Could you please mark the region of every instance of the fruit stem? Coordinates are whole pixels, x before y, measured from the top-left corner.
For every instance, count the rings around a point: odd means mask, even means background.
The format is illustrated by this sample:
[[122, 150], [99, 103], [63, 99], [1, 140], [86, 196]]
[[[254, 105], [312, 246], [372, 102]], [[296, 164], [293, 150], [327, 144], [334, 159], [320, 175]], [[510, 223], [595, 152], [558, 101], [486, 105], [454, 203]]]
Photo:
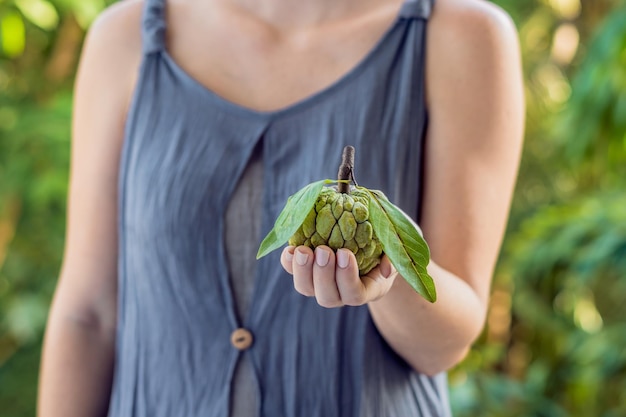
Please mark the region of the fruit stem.
[[350, 183], [345, 181], [352, 181], [356, 184], [354, 177], [354, 158], [355, 148], [351, 146], [347, 146], [343, 148], [342, 157], [342, 162], [339, 168], [338, 175], [338, 192], [346, 194], [350, 194]]

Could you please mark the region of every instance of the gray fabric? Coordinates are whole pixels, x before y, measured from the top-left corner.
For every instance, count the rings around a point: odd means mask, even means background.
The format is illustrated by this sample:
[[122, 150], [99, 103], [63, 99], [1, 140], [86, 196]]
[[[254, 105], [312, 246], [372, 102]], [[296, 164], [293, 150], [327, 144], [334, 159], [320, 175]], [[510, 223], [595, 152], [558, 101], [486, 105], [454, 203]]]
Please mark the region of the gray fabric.
[[[120, 174], [119, 205], [119, 304], [116, 363], [109, 417], [228, 417], [235, 366], [243, 355], [252, 366], [257, 392], [256, 417], [375, 417], [450, 416], [445, 373], [432, 378], [415, 372], [390, 349], [373, 324], [367, 306], [324, 309], [311, 298], [300, 296], [279, 263], [280, 250], [256, 262], [253, 294], [247, 313], [239, 320], [231, 287], [225, 241], [224, 213], [257, 143], [261, 143], [263, 158], [261, 236], [267, 234], [288, 196], [310, 182], [335, 175], [343, 146], [350, 144], [356, 147], [357, 178], [361, 184], [381, 190], [413, 218], [419, 218], [423, 144], [427, 122], [423, 90], [425, 32], [430, 9], [429, 0], [408, 1], [383, 38], [357, 66], [329, 87], [278, 112], [256, 112], [225, 100], [196, 81], [180, 68], [165, 50], [165, 0], [147, 0], [143, 22], [144, 56], [126, 127]], [[242, 353], [231, 345], [230, 334], [242, 325], [254, 334], [254, 344]]]
[[[225, 219], [225, 236], [226, 252], [230, 274], [231, 285], [238, 317], [241, 324], [249, 308], [254, 284], [253, 280], [256, 263], [255, 259], [260, 235], [262, 198], [263, 180], [262, 147], [257, 145], [248, 165], [244, 171], [234, 191], [226, 210]], [[258, 389], [254, 372], [250, 358], [244, 353], [236, 366], [232, 382], [232, 392], [230, 402], [230, 417], [255, 417], [258, 406]]]
[[260, 238], [262, 197], [263, 179], [262, 148], [257, 146], [234, 191], [227, 207], [225, 215], [225, 244], [232, 289], [239, 322], [242, 322], [248, 311], [253, 289], [253, 281], [256, 264], [256, 255]]

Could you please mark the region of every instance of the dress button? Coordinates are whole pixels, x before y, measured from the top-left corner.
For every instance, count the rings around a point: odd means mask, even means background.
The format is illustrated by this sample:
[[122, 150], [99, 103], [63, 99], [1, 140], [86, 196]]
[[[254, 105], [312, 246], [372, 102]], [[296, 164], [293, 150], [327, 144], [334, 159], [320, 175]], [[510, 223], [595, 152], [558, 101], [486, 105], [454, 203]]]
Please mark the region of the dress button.
[[251, 346], [253, 342], [253, 338], [252, 333], [248, 330], [244, 328], [238, 328], [232, 332], [231, 337], [231, 342], [233, 346], [239, 350], [246, 350]]

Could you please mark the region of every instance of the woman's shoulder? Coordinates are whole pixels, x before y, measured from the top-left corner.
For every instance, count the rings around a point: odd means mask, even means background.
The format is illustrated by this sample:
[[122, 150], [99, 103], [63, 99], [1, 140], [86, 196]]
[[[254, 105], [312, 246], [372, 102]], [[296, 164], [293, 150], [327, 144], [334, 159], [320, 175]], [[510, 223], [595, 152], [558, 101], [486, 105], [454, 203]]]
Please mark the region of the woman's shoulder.
[[447, 90], [453, 85], [459, 88], [454, 94], [466, 94], [476, 98], [476, 94], [483, 95], [498, 85], [497, 77], [505, 85], [518, 82], [520, 65], [520, 50], [516, 27], [510, 16], [498, 6], [485, 0], [436, 0], [434, 10], [428, 26], [427, 53], [427, 93], [430, 89], [429, 99]]
[[124, 54], [141, 52], [141, 20], [144, 4], [144, 0], [126, 0], [115, 3], [104, 10], [91, 25], [88, 32], [86, 40], [86, 48], [96, 43], [99, 48], [103, 48], [101, 52], [113, 55], [111, 56], [123, 57]]
[[129, 102], [135, 84], [142, 55], [142, 46], [141, 23], [144, 4], [144, 0], [124, 0], [111, 5], [102, 12], [90, 26], [84, 43], [79, 66], [79, 76], [81, 71], [87, 79], [100, 79], [100, 87], [89, 86], [94, 89], [101, 88], [108, 94], [122, 95], [124, 101]]
[[87, 38], [87, 42], [92, 41], [109, 44], [118, 48], [106, 48], [109, 49], [120, 49], [122, 51], [134, 48], [141, 47], [141, 21], [144, 5], [144, 0], [125, 0], [113, 4], [100, 13], [90, 27]]
[[516, 45], [517, 37], [515, 25], [507, 12], [498, 6], [486, 0], [436, 0], [433, 13], [429, 23], [429, 39], [437, 46], [445, 47], [448, 51], [456, 52], [460, 49], [490, 47], [496, 47], [500, 45]]

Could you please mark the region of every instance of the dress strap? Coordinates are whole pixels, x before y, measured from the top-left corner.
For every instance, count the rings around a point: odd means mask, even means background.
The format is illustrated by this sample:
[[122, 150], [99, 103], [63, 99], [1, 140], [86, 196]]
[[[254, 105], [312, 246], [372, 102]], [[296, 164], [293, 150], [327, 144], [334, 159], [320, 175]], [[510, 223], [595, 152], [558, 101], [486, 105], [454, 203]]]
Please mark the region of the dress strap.
[[[162, 50], [165, 46], [165, 37], [166, 27], [165, 14], [166, 0], [145, 0], [142, 21], [142, 40], [144, 53], [148, 54]], [[433, 5], [435, 0], [406, 0], [402, 6], [400, 13], [400, 17], [411, 18], [419, 18], [428, 19], [432, 11]]]
[[400, 16], [406, 18], [417, 18], [428, 19], [431, 15], [435, 0], [406, 0], [402, 6], [400, 13]]
[[142, 21], [142, 35], [143, 51], [147, 54], [159, 51], [163, 49], [165, 45], [165, 31], [166, 27], [165, 16], [165, 6], [166, 0], [145, 0]]

